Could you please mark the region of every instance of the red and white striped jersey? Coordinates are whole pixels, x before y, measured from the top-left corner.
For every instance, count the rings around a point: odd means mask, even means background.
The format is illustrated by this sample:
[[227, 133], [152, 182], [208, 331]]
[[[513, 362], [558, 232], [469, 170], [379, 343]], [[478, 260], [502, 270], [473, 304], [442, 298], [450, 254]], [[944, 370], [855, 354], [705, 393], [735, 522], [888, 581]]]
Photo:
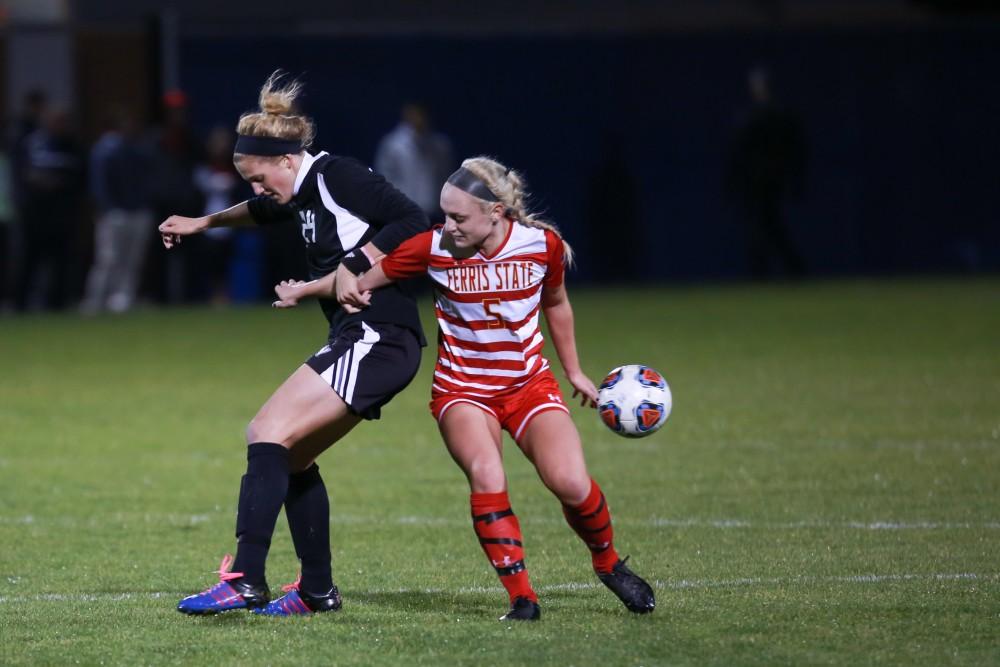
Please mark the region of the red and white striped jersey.
[[444, 236], [442, 227], [411, 237], [381, 261], [386, 277], [394, 280], [416, 276], [427, 272], [435, 284], [435, 308], [439, 329], [439, 348], [433, 386], [434, 392], [463, 394], [491, 399], [515, 391], [550, 366], [541, 353], [544, 342], [539, 323], [542, 286], [553, 288], [562, 284], [564, 273], [563, 241], [551, 231], [513, 223], [504, 242], [491, 257], [478, 252], [467, 258], [457, 258], [442, 243]]

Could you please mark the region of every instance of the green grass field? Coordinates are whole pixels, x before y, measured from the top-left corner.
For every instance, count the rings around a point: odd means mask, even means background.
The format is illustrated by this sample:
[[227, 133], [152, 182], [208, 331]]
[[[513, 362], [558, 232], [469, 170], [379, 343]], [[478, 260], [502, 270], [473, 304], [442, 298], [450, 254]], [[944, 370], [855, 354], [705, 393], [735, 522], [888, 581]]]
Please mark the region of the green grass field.
[[[587, 553], [512, 442], [506, 450], [511, 493], [525, 533], [528, 563], [543, 606], [542, 622], [512, 627], [497, 621], [507, 602], [469, 527], [465, 479], [447, 456], [426, 408], [432, 348], [416, 381], [386, 409], [382, 421], [362, 426], [320, 459], [331, 497], [335, 577], [346, 601], [339, 615], [270, 620], [238, 613], [211, 618], [187, 618], [173, 610], [179, 597], [211, 585], [221, 555], [232, 550], [236, 495], [244, 464], [243, 427], [283, 377], [324, 342], [325, 326], [314, 303], [291, 312], [252, 309], [147, 311], [120, 317], [35, 316], [0, 320], [0, 664], [576, 665], [999, 664], [1000, 648], [1000, 279], [588, 291], [573, 294], [583, 366], [596, 381], [615, 364], [643, 362], [664, 371], [674, 391], [675, 411], [663, 430], [646, 440], [624, 440], [603, 429], [593, 411], [574, 410], [592, 473], [605, 489], [614, 513], [618, 548], [657, 588], [657, 612], [634, 618], [593, 578]], [[268, 567], [272, 589], [293, 579], [297, 568], [284, 519], [280, 519]]]

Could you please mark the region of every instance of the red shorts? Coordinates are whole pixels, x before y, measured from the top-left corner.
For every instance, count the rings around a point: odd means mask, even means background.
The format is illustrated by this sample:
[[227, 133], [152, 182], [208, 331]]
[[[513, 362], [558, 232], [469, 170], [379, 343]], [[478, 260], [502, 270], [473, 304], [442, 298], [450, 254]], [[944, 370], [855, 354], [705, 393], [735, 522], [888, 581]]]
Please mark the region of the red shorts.
[[530, 421], [537, 415], [547, 410], [559, 410], [570, 413], [564, 403], [558, 382], [550, 370], [546, 369], [521, 388], [511, 394], [496, 398], [487, 398], [456, 393], [435, 394], [430, 404], [432, 415], [439, 421], [449, 408], [460, 403], [471, 404], [494, 416], [503, 428], [517, 441]]

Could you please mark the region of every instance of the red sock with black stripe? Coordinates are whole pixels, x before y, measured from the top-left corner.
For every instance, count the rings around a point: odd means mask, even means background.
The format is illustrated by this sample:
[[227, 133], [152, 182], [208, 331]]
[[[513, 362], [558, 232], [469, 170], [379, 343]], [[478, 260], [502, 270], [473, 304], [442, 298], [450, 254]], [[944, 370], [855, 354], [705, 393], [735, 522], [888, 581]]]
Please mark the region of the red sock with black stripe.
[[498, 493], [471, 493], [470, 500], [474, 529], [484, 552], [499, 576], [500, 581], [508, 592], [511, 601], [518, 597], [524, 597], [536, 603], [538, 599], [530, 584], [524, 558], [521, 532], [518, 520], [511, 509], [507, 491]]
[[613, 545], [613, 530], [611, 516], [604, 496], [596, 481], [592, 480], [589, 496], [580, 505], [573, 507], [563, 504], [563, 511], [567, 521], [591, 551], [594, 570], [601, 574], [611, 572], [619, 557]]

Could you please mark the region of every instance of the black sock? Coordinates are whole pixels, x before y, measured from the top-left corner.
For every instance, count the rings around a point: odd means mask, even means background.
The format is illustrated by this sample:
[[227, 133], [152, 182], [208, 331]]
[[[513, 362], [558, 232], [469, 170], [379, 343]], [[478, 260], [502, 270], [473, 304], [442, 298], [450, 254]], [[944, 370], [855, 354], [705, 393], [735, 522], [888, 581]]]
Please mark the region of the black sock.
[[317, 465], [313, 464], [304, 471], [290, 475], [288, 491], [285, 501], [285, 511], [297, 555], [302, 565], [301, 590], [318, 595], [325, 594], [333, 587], [329, 531], [329, 501], [327, 491]]
[[287, 492], [289, 483], [289, 451], [278, 443], [261, 443], [248, 444], [247, 457], [248, 461], [246, 474], [242, 477], [236, 526], [237, 552], [231, 571], [243, 573], [245, 581], [256, 584], [265, 582], [265, 563], [276, 521]]

